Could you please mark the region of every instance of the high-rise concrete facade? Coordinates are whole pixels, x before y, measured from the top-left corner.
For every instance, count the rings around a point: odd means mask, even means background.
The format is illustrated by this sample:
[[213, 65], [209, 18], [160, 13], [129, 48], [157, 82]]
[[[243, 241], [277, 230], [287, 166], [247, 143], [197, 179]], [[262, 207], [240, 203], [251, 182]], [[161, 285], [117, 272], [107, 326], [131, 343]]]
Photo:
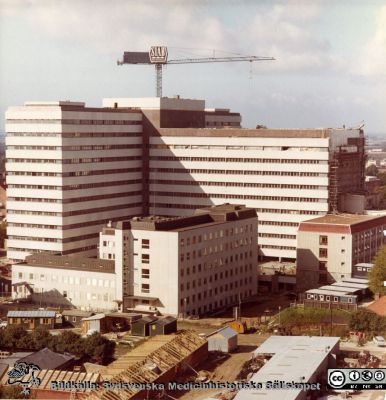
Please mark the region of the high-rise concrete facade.
[[101, 225], [110, 220], [116, 220], [142, 214], [142, 115], [138, 110], [87, 108], [84, 103], [66, 102], [49, 102], [45, 103], [27, 103], [21, 107], [10, 107], [6, 114], [6, 131], [7, 183], [8, 255], [9, 259], [23, 259], [27, 254], [42, 251], [50, 251], [63, 254], [95, 255]]
[[[99, 207], [116, 207], [110, 219], [140, 214], [145, 215], [183, 216], [193, 214], [194, 209], [224, 203], [242, 203], [257, 210], [259, 218], [259, 243], [261, 256], [295, 259], [297, 226], [300, 222], [330, 212], [340, 211], [344, 204], [351, 204], [347, 199], [348, 194], [362, 195], [364, 188], [364, 137], [362, 129], [241, 129], [241, 116], [226, 109], [205, 109], [205, 101], [174, 98], [147, 98], [143, 99], [104, 99], [102, 108], [82, 114], [89, 125], [69, 125], [65, 119], [80, 119], [64, 108], [64, 103], [56, 109], [66, 113], [66, 118], [59, 117], [47, 127], [45, 117], [39, 116], [40, 106], [35, 105], [33, 126], [27, 122], [14, 122], [15, 118], [24, 120], [23, 114], [33, 109], [32, 105], [21, 108], [11, 108], [7, 115], [7, 146], [13, 146], [27, 138], [36, 144], [45, 142], [43, 137], [13, 137], [15, 133], [51, 132], [54, 126], [57, 130], [57, 143], [62, 143], [64, 134], [71, 126], [71, 132], [100, 132], [126, 132], [123, 142], [126, 146], [118, 156], [125, 158], [116, 162], [114, 167], [122, 177], [118, 179], [129, 181], [140, 179], [142, 183], [127, 182], [127, 186], [120, 186], [119, 193], [126, 192], [126, 200], [111, 197], [120, 195], [109, 190]], [[56, 234], [63, 236], [64, 230], [75, 229], [63, 239], [70, 240], [65, 247], [58, 242], [55, 249], [68, 252], [97, 244], [97, 236], [86, 227], [83, 232], [78, 230], [80, 221], [70, 221], [62, 216], [61, 223], [50, 223], [58, 226]], [[11, 223], [24, 224], [23, 217], [34, 203], [27, 199], [39, 196], [46, 199], [45, 188], [29, 196], [24, 183], [18, 182], [19, 198], [24, 199], [20, 213], [15, 200], [11, 200], [9, 207], [13, 219]], [[24, 248], [48, 250], [53, 244], [19, 239], [32, 236], [30, 230], [19, 232], [23, 227], [10, 225], [8, 246], [12, 249]], [[45, 164], [45, 150], [38, 148], [34, 154], [20, 152], [18, 157], [32, 158], [43, 161], [28, 163], [30, 171], [44, 171], [41, 185], [46, 185], [47, 173], [58, 164]], [[80, 206], [68, 193], [68, 184], [62, 184], [55, 195], [68, 201], [69, 212]], [[104, 115], [110, 115], [111, 119], [126, 119], [129, 125], [122, 125], [118, 131], [116, 125], [93, 125]], [[14, 185], [15, 162], [7, 160], [8, 185]], [[111, 179], [118, 180], [116, 174], [100, 174], [99, 185]], [[87, 170], [107, 170], [97, 161], [90, 161]], [[94, 146], [94, 137], [83, 137], [83, 146]], [[83, 185], [91, 178], [87, 175], [80, 175], [75, 183]], [[101, 140], [105, 145], [120, 142], [116, 136]], [[43, 216], [35, 214], [34, 224], [45, 225]], [[10, 147], [7, 151], [7, 158], [14, 159], [13, 153], [21, 150]], [[81, 210], [95, 207], [95, 199], [90, 203], [82, 203]], [[76, 138], [66, 139], [67, 147], [77, 145]], [[22, 251], [8, 250], [11, 258], [22, 255]], [[58, 159], [68, 158], [63, 148], [57, 152]], [[102, 221], [100, 211], [96, 211], [94, 222]], [[107, 149], [101, 148], [98, 157], [106, 157]], [[111, 148], [111, 154], [118, 154], [120, 148]], [[93, 187], [90, 193], [100, 193], [100, 189]], [[26, 168], [19, 161], [18, 168]], [[78, 169], [85, 171], [85, 163]], [[105, 212], [103, 220], [110, 218]], [[94, 235], [87, 239], [81, 235]], [[11, 190], [9, 197], [16, 197]], [[59, 165], [64, 170], [68, 165]]]

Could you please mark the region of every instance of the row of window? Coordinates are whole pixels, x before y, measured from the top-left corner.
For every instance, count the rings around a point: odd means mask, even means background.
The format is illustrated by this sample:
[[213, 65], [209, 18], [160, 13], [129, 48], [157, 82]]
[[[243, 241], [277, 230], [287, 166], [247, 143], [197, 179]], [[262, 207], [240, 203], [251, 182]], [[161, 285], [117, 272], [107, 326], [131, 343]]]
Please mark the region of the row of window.
[[132, 218], [132, 214], [129, 215], [116, 217], [115, 218], [99, 219], [95, 221], [91, 221], [78, 223], [74, 224], [58, 225], [34, 224], [32, 223], [22, 223], [8, 222], [7, 226], [10, 227], [33, 228], [42, 229], [65, 230], [73, 229], [77, 228], [86, 227], [105, 224], [110, 221], [114, 222], [122, 220], [130, 219]]
[[18, 189], [29, 189], [58, 190], [63, 191], [84, 189], [100, 187], [121, 186], [133, 184], [142, 183], [142, 179], [135, 179], [133, 180], [126, 180], [101, 182], [86, 184], [77, 184], [60, 186], [44, 185], [36, 185], [14, 184], [9, 184], [7, 188]]
[[[325, 212], [321, 211], [305, 210], [296, 210], [276, 209], [260, 208], [256, 208], [257, 213], [272, 213], [281, 214], [304, 215], [325, 215]], [[192, 204], [162, 203], [153, 203], [152, 201], [151, 206], [153, 210], [157, 208], [164, 208], [187, 209], [195, 209], [208, 207], [211, 204], [206, 204], [196, 205]]]
[[82, 119], [7, 119], [6, 122], [8, 124], [58, 124], [69, 125], [67, 124], [76, 125], [142, 125], [142, 120], [98, 120], [94, 119], [90, 120]]
[[[252, 263], [233, 267], [231, 269], [212, 274], [208, 278], [204, 277], [203, 280], [203, 284], [211, 283], [214, 281], [225, 279], [234, 275], [237, 276], [238, 274], [247, 273], [248, 271], [252, 271]], [[214, 260], [213, 263], [208, 263], [198, 264], [196, 269], [196, 265], [189, 267], [183, 268], [181, 265], [180, 272], [180, 276], [184, 278], [184, 275], [189, 276], [190, 274], [194, 275], [202, 272], [210, 269], [220, 263], [220, 261]], [[201, 278], [199, 278], [197, 282], [198, 286], [201, 286]], [[225, 260], [225, 264], [228, 264], [228, 259], [226, 256]], [[231, 256], [230, 261], [232, 264], [233, 260], [233, 256]], [[247, 258], [247, 253], [245, 253], [245, 258]], [[236, 256], [235, 254], [235, 261], [237, 261]], [[240, 261], [242, 258], [240, 253], [240, 255]]]
[[24, 202], [37, 202], [52, 203], [69, 204], [81, 202], [101, 200], [104, 199], [110, 199], [124, 197], [129, 197], [138, 195], [142, 195], [142, 191], [129, 191], [131, 192], [116, 193], [104, 194], [106, 195], [90, 196], [73, 198], [63, 199], [54, 199], [40, 198], [18, 197], [9, 197], [7, 201]]
[[111, 288], [115, 288], [115, 280], [100, 279], [92, 278], [88, 278], [69, 276], [60, 276], [48, 274], [42, 274], [22, 272], [18, 272], [18, 279], [27, 279], [30, 281], [48, 281], [62, 283], [72, 285], [82, 285], [98, 287]]
[[[20, 171], [8, 171], [6, 175], [13, 176], [34, 176], [57, 177], [70, 177], [83, 176], [102, 175], [123, 173], [132, 172], [138, 172], [142, 171], [142, 168], [123, 168], [121, 169], [108, 169], [88, 171], [80, 171], [63, 173], [49, 172], [42, 172]], [[132, 160], [139, 160], [143, 158], [138, 156], [139, 157], [132, 157]]]
[[246, 158], [212, 157], [197, 157], [175, 156], [151, 156], [149, 160], [166, 161], [177, 161], [175, 162], [184, 161], [188, 161], [211, 162], [223, 162], [256, 163], [263, 163], [296, 164], [322, 164], [327, 165], [329, 161], [310, 159], [306, 160], [300, 159], [282, 159], [278, 158], [274, 159], [266, 158]]
[[98, 213], [106, 211], [123, 210], [130, 208], [139, 207], [143, 206], [143, 202], [138, 202], [136, 203], [132, 203], [106, 207], [102, 207], [90, 209], [81, 210], [66, 212], [61, 213], [61, 212], [32, 211], [28, 210], [7, 210], [8, 215], [9, 214], [32, 215], [47, 216], [53, 216], [64, 217], [76, 215], [82, 215], [94, 213]]
[[326, 186], [312, 185], [289, 184], [261, 183], [234, 182], [217, 182], [213, 181], [179, 180], [170, 180], [154, 179], [150, 179], [149, 182], [151, 184], [179, 185], [190, 186], [207, 186], [244, 187], [272, 188], [298, 189], [325, 190], [328, 188]]
[[73, 151], [97, 150], [127, 149], [142, 148], [142, 144], [119, 144], [115, 145], [88, 145], [66, 146], [45, 146], [23, 145], [10, 145], [6, 146], [6, 150], [50, 150]]
[[[238, 281], [230, 282], [230, 283], [223, 286], [216, 287], [208, 290], [209, 298], [213, 295], [216, 295], [215, 296], [224, 291], [226, 292], [229, 290], [233, 290], [233, 288], [237, 288], [252, 282], [253, 280], [252, 275], [248, 278], [241, 279]], [[182, 282], [180, 285], [180, 292], [188, 291], [192, 288], [193, 289], [195, 289], [196, 285], [195, 286], [195, 281], [191, 281], [192, 285], [188, 281], [185, 286]], [[207, 290], [203, 291], [203, 297], [206, 298], [206, 296]], [[200, 293], [198, 295], [198, 300], [201, 300]]]
[[211, 231], [202, 235], [194, 235], [190, 238], [180, 238], [180, 246], [184, 246], [186, 242], [187, 246], [193, 245], [197, 243], [201, 243], [202, 240], [206, 241], [209, 240], [221, 238], [225, 236], [226, 237], [249, 232], [253, 231], [253, 224], [247, 224], [244, 226], [237, 226], [233, 228], [225, 229], [221, 229], [218, 231]]
[[325, 212], [321, 211], [305, 210], [296, 210], [278, 209], [258, 208], [256, 208], [256, 212], [259, 213], [275, 213], [282, 214], [303, 215], [325, 215]]
[[[248, 244], [250, 245], [252, 244], [252, 240], [249, 241], [241, 239], [242, 240], [223, 244], [222, 243], [217, 246], [211, 246], [207, 248], [200, 249], [191, 253], [189, 252], [185, 254], [185, 253], [180, 254], [180, 262], [189, 261], [192, 259], [196, 259], [196, 253], [198, 258], [209, 255], [213, 254], [217, 254], [219, 252], [227, 251], [230, 249], [234, 249]], [[219, 260], [219, 265], [223, 265], [223, 259], [222, 256]], [[244, 259], [243, 258], [243, 253], [240, 253], [240, 260]], [[235, 261], [239, 260], [238, 259], [238, 254], [235, 254]], [[249, 257], [248, 256], [248, 252], [245, 252], [245, 258]], [[249, 256], [252, 257], [252, 251], [249, 251]], [[233, 256], [231, 256], [230, 262], [233, 262]], [[227, 264], [227, 258], [225, 258], [225, 264]]]
[[308, 151], [327, 152], [329, 151], [328, 147], [311, 147], [291, 146], [293, 147], [285, 146], [254, 146], [232, 145], [198, 145], [182, 144], [178, 145], [168, 144], [151, 144], [148, 148], [159, 149], [202, 149], [225, 150], [257, 150], [280, 151]]
[[213, 174], [218, 174], [222, 175], [226, 174], [247, 175], [266, 175], [273, 176], [271, 175], [280, 176], [292, 176], [315, 177], [326, 177], [329, 175], [327, 173], [307, 172], [280, 171], [265, 171], [255, 170], [257, 171], [249, 170], [230, 170], [204, 169], [164, 168], [149, 168], [150, 172], [159, 173], [190, 173]]
[[103, 157], [85, 158], [63, 159], [17, 159], [19, 158], [13, 159], [7, 159], [7, 163], [33, 163], [54, 164], [58, 164], [62, 165], [66, 164], [74, 164], [91, 163], [114, 162], [118, 162], [136, 160], [138, 159], [138, 156], [125, 156], [123, 157]]
[[264, 221], [259, 219], [258, 222], [259, 225], [279, 226], [287, 226], [298, 227], [299, 223], [294, 222], [276, 221]]
[[242, 195], [244, 194], [229, 194], [207, 193], [197, 193], [175, 192], [167, 192], [151, 191], [148, 193], [152, 196], [166, 196], [175, 197], [214, 198], [220, 198], [245, 199], [260, 200], [277, 201], [300, 202], [310, 202], [327, 203], [327, 199], [312, 198], [296, 197], [272, 196]]
[[265, 249], [270, 249], [285, 250], [289, 250], [296, 251], [296, 247], [288, 246], [269, 245], [261, 245], [260, 248]]
[[67, 138], [82, 137], [142, 137], [142, 132], [65, 132], [61, 133], [45, 132], [7, 132], [7, 137], [63, 137]]
[[93, 239], [99, 236], [98, 232], [92, 234], [84, 235], [61, 239], [57, 238], [36, 237], [24, 236], [9, 235], [8, 238], [10, 240], [21, 240], [34, 241], [42, 242], [63, 243], [72, 243], [72, 242], [84, 240], [89, 239]]
[[[339, 297], [335, 296], [328, 295], [314, 294], [307, 293], [307, 299], [312, 300], [326, 301], [339, 302]], [[353, 303], [353, 297], [346, 298], [348, 303]]]
[[296, 239], [296, 235], [280, 234], [263, 233], [259, 233], [258, 235], [259, 237], [272, 238], [289, 239]]

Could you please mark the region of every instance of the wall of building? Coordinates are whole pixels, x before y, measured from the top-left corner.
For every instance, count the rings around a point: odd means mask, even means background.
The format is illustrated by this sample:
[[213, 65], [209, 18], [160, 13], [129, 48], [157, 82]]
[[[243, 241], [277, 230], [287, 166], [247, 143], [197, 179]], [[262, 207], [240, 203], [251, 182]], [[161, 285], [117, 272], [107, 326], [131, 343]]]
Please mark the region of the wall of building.
[[150, 191], [149, 196], [150, 214], [159, 215], [191, 215], [198, 206], [205, 206], [227, 202], [234, 203], [242, 203], [257, 210], [259, 218], [259, 246], [262, 256], [296, 258], [296, 235], [298, 223], [315, 215], [322, 215], [328, 212], [328, 175], [329, 167], [328, 138], [312, 138], [222, 137], [162, 136], [164, 137], [150, 137]]
[[96, 255], [96, 248], [101, 225], [109, 221], [140, 214], [142, 210], [142, 183], [141, 176], [142, 164], [141, 113], [129, 111], [84, 108], [84, 103], [57, 103], [28, 104], [23, 107], [10, 107], [6, 114], [6, 126], [7, 136], [6, 143], [8, 199], [8, 259], [23, 259], [27, 254], [39, 251], [59, 252], [63, 254]]
[[[84, 310], [101, 311], [109, 311], [117, 309], [116, 296], [116, 279], [115, 274], [80, 270], [74, 270], [35, 266], [31, 266], [23, 264], [14, 264], [12, 267], [12, 283], [25, 282], [29, 283], [33, 289], [34, 293], [31, 299], [38, 304], [54, 306], [66, 306], [67, 308], [71, 305]], [[25, 297], [13, 291], [12, 296], [15, 299]]]
[[298, 231], [298, 238], [297, 261], [297, 291], [319, 286], [325, 283], [329, 283], [346, 278], [351, 277], [352, 269], [352, 239], [351, 235], [339, 233], [309, 232]]

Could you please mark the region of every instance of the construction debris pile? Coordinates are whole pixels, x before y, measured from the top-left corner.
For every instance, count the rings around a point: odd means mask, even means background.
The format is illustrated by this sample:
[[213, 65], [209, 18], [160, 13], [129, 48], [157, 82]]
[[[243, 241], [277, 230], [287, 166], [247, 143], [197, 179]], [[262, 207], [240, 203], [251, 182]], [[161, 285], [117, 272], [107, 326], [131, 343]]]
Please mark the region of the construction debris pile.
[[237, 376], [237, 381], [249, 380], [253, 374], [257, 372], [266, 362], [266, 358], [264, 356], [260, 356], [251, 359], [244, 363], [244, 364], [240, 372]]
[[381, 363], [381, 359], [367, 351], [368, 350], [364, 350], [359, 353], [353, 354], [352, 353], [351, 357], [345, 357], [344, 360], [344, 367], [355, 368], [377, 368], [379, 367]]

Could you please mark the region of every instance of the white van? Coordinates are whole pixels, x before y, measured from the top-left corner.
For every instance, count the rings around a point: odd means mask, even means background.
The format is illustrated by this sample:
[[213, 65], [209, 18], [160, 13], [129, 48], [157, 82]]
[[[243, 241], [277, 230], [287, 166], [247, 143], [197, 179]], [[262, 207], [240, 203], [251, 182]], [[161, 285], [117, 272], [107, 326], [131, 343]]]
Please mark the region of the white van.
[[386, 341], [384, 337], [380, 336], [375, 336], [373, 339], [373, 343], [377, 345], [379, 347], [386, 347]]

